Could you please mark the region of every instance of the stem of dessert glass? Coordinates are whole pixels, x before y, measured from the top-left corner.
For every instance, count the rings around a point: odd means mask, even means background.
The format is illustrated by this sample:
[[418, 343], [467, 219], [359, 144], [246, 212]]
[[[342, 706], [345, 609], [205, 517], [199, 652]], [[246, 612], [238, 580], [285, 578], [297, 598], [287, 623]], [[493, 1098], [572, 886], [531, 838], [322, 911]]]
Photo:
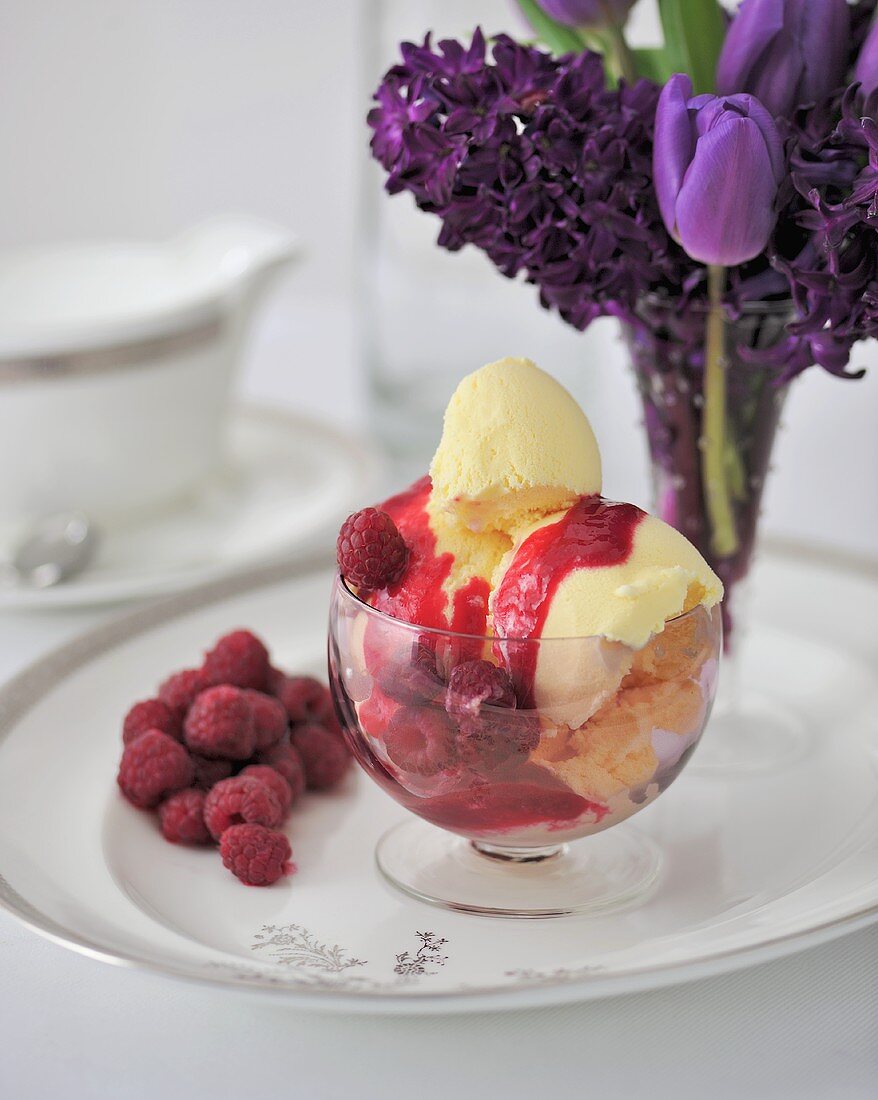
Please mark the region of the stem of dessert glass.
[[498, 845], [473, 840], [469, 842], [473, 849], [481, 855], [497, 861], [516, 863], [532, 863], [541, 862], [562, 855], [566, 849], [566, 844], [551, 845], [540, 847], [518, 847]]
[[711, 530], [711, 548], [718, 557], [733, 555], [739, 547], [726, 460], [727, 444], [725, 333], [725, 317], [722, 298], [725, 287], [725, 270], [722, 266], [708, 265], [709, 310], [707, 318], [703, 394], [704, 400], [701, 441], [702, 467], [705, 502]]

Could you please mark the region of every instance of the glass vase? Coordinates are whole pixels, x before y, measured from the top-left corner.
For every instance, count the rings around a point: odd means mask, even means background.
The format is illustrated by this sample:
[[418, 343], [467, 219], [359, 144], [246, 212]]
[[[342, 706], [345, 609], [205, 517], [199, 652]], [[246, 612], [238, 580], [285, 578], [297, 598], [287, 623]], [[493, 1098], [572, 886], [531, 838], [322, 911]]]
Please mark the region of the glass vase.
[[623, 326], [642, 404], [652, 474], [654, 511], [695, 544], [724, 583], [724, 665], [713, 719], [695, 765], [699, 770], [732, 769], [756, 771], [774, 767], [802, 753], [808, 744], [801, 719], [775, 701], [751, 674], [744, 676], [742, 651], [747, 629], [748, 582], [758, 543], [760, 508], [780, 418], [790, 385], [766, 354], [782, 340], [793, 312], [790, 302], [747, 302], [734, 317], [725, 310], [711, 320], [711, 308], [701, 304], [683, 306], [655, 298], [640, 303], [638, 322]]

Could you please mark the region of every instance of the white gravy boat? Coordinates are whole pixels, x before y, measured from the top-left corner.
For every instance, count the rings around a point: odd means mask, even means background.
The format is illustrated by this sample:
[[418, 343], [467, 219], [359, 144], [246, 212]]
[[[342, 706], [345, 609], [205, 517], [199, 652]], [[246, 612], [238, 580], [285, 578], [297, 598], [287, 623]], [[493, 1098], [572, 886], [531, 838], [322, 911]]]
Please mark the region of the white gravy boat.
[[298, 253], [296, 241], [286, 230], [251, 217], [223, 217], [199, 225], [166, 243], [114, 242], [40, 247], [0, 252], [0, 529], [53, 510], [78, 509], [105, 523], [163, 505], [192, 491], [215, 471], [221, 459], [224, 421], [234, 372], [253, 313], [273, 279]]

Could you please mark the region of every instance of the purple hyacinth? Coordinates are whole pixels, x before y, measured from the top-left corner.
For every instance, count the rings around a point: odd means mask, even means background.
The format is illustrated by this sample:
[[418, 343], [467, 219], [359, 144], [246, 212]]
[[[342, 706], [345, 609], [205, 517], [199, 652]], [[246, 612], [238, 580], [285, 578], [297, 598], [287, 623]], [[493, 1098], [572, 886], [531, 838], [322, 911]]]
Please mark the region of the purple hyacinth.
[[[439, 245], [453, 251], [474, 244], [508, 277], [520, 277], [537, 286], [541, 303], [580, 330], [601, 314], [637, 323], [647, 296], [672, 303], [679, 312], [705, 298], [705, 270], [670, 237], [659, 211], [652, 166], [655, 115], [660, 89], [648, 80], [607, 89], [601, 58], [588, 52], [558, 58], [500, 35], [489, 48], [478, 30], [469, 45], [449, 41], [402, 45], [402, 60], [386, 73], [369, 116], [373, 153], [387, 171], [387, 191], [411, 193], [419, 207], [441, 219]], [[730, 269], [727, 303], [733, 316], [748, 300], [793, 300], [796, 318], [772, 349], [740, 347], [735, 352], [775, 367], [779, 378], [790, 378], [815, 361], [835, 374], [845, 374], [853, 342], [878, 333], [878, 137], [878, 99], [849, 89], [778, 122], [784, 146], [784, 175], [775, 204], [776, 224], [764, 252]], [[697, 356], [698, 325], [680, 327], [680, 354]], [[853, 9], [856, 47], [865, 36], [869, 1]]]
[[558, 58], [502, 35], [493, 42], [491, 57], [479, 30], [467, 48], [450, 41], [402, 46], [402, 63], [390, 69], [375, 96], [378, 106], [369, 113], [373, 153], [388, 172], [388, 192], [410, 191], [420, 207], [443, 220], [438, 244], [455, 252], [469, 243], [483, 250], [506, 277], [520, 276], [539, 287], [541, 303], [581, 330], [603, 313], [631, 317], [639, 296], [658, 286], [683, 294], [682, 281], [699, 281], [696, 267], [670, 238], [662, 222], [651, 182], [652, 129], [659, 88], [647, 80], [609, 90], [600, 56], [590, 52]]
[[865, 98], [854, 87], [799, 115], [785, 127], [790, 173], [781, 190], [780, 219], [768, 252], [772, 266], [785, 276], [799, 318], [788, 326], [789, 336], [771, 353], [787, 379], [815, 362], [834, 374], [859, 378], [863, 371], [848, 372], [846, 368], [854, 342], [878, 334], [878, 255], [875, 248], [878, 225], [878, 95]]

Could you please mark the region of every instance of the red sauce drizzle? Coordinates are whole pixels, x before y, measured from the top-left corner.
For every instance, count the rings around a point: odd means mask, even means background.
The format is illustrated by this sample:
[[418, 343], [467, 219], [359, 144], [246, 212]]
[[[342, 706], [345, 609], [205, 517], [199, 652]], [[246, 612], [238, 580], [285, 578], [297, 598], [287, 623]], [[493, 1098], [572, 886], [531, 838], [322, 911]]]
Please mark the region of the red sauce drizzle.
[[[558, 522], [544, 526], [530, 535], [518, 549], [497, 590], [494, 605], [494, 628], [497, 636], [513, 638], [540, 638], [554, 595], [562, 581], [576, 569], [609, 567], [624, 563], [631, 554], [635, 530], [646, 514], [633, 505], [608, 501], [595, 495], [581, 498]], [[516, 657], [517, 672], [525, 691], [532, 685], [536, 661], [536, 646], [524, 646]]]
[[388, 589], [370, 594], [369, 601], [375, 608], [402, 620], [429, 628], [453, 630], [462, 633], [484, 635], [486, 631], [489, 589], [488, 580], [474, 576], [454, 593], [449, 610], [447, 595], [443, 587], [449, 576], [455, 558], [451, 552], [436, 554], [436, 537], [430, 525], [427, 506], [432, 486], [430, 476], [426, 475], [407, 489], [378, 506], [392, 517], [408, 545], [410, 553], [407, 569], [400, 581]]
[[623, 563], [630, 557], [635, 530], [646, 513], [632, 505], [607, 501], [597, 495], [581, 498], [558, 522], [540, 528], [528, 537], [518, 550], [498, 588], [494, 604], [495, 632], [502, 637], [540, 637], [555, 593], [560, 584], [569, 574], [578, 569], [610, 567]]

